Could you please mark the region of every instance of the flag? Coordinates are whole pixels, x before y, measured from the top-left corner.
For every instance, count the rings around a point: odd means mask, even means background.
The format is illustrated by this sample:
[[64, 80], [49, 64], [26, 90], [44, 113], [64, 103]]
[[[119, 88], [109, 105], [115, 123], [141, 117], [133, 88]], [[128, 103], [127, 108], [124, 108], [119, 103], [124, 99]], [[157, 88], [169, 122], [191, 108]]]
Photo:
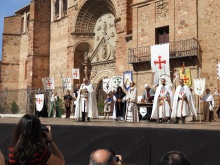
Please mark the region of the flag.
[[44, 86], [44, 90], [50, 90], [55, 89], [54, 80], [54, 78], [48, 77], [44, 78], [42, 78], [43, 86]]
[[205, 78], [201, 78], [197, 79], [193, 79], [194, 87], [194, 93], [200, 96], [202, 95], [205, 89]]
[[110, 91], [111, 93], [112, 87], [111, 79], [110, 78], [106, 78], [102, 80], [103, 86], [103, 90], [108, 94]]
[[132, 71], [125, 71], [123, 74], [123, 83], [126, 90], [129, 90], [130, 86], [130, 83], [133, 79]]
[[152, 71], [154, 74], [154, 80], [153, 84], [160, 84], [160, 80], [161, 78], [165, 78], [167, 83], [170, 83], [168, 84], [172, 85], [170, 77], [170, 73], [169, 58], [169, 43], [164, 44], [156, 45], [151, 46], [151, 65]]
[[165, 44], [155, 45], [151, 46], [151, 64], [152, 72], [156, 72], [161, 71], [166, 72], [170, 72], [169, 61], [169, 43]]
[[72, 71], [72, 78], [75, 79], [80, 79], [80, 75], [79, 68], [73, 68]]
[[72, 85], [71, 81], [71, 77], [64, 77], [63, 79], [62, 77], [63, 90], [68, 90], [66, 89], [71, 90], [71, 83]]
[[35, 100], [36, 105], [36, 109], [37, 111], [41, 111], [43, 109], [44, 101], [44, 94], [37, 94], [35, 95], [36, 101]]
[[185, 85], [189, 86], [190, 87], [192, 85], [191, 80], [191, 73], [189, 68], [186, 68], [184, 67], [184, 75], [183, 72], [182, 73], [183, 69], [180, 69], [179, 73], [180, 79], [183, 79]]
[[117, 87], [120, 87], [118, 86], [123, 87], [123, 76], [113, 76], [112, 79], [111, 83], [112, 81], [112, 90], [115, 90], [116, 92]]

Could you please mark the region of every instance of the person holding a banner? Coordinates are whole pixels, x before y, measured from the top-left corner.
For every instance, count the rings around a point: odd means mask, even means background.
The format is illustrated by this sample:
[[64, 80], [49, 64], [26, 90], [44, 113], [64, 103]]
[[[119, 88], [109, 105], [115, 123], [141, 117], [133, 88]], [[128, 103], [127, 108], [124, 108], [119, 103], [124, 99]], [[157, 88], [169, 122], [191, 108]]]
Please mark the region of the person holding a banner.
[[72, 95], [71, 97], [70, 92], [68, 89], [66, 92], [66, 95], [64, 95], [65, 106], [66, 112], [66, 117], [64, 118], [70, 118], [70, 115], [71, 111], [70, 113], [71, 109], [72, 101]]
[[59, 95], [58, 97], [57, 92], [53, 93], [55, 94], [52, 93], [51, 100], [51, 107], [49, 115], [49, 117], [59, 117], [60, 119], [61, 115], [61, 112], [59, 106]]
[[161, 123], [162, 121], [162, 119], [167, 119], [167, 123], [169, 123], [170, 125], [171, 121], [170, 118], [172, 110], [172, 99], [173, 94], [170, 85], [166, 85], [166, 81], [163, 77], [161, 80], [161, 85], [158, 86], [156, 90], [153, 106], [151, 118], [154, 119], [158, 119], [158, 123]]
[[109, 115], [111, 111], [111, 104], [112, 100], [109, 94], [105, 95], [108, 97], [104, 100], [104, 118], [105, 120], [107, 115], [107, 119], [109, 119]]
[[121, 86], [117, 87], [117, 91], [114, 93], [113, 98], [113, 99], [115, 103], [116, 120], [116, 121], [119, 120], [123, 121], [124, 119], [124, 108], [125, 104], [124, 106], [126, 99], [126, 95], [123, 91], [121, 87], [119, 87]]
[[132, 123], [135, 122], [139, 122], [139, 117], [137, 103], [137, 88], [133, 86], [135, 86], [134, 80], [130, 82], [130, 87], [127, 93], [126, 98], [127, 105], [126, 107], [126, 111], [125, 120]]
[[186, 85], [184, 85], [184, 83], [183, 79], [180, 79], [179, 81], [180, 85], [176, 88], [175, 94], [174, 92], [173, 104], [171, 117], [176, 119], [174, 123], [176, 124], [180, 123], [179, 122], [180, 117], [182, 119], [182, 123], [185, 124], [185, 119], [188, 115], [188, 117], [193, 115], [197, 116], [196, 111], [194, 104], [192, 95], [188, 86]]
[[204, 100], [204, 107], [203, 105], [204, 111], [204, 120], [208, 122], [208, 121], [211, 122], [213, 117], [213, 111], [214, 103], [214, 99], [212, 95], [211, 93], [210, 95], [210, 89], [207, 88], [206, 91], [206, 95], [204, 95], [201, 99], [203, 102]]
[[80, 84], [76, 84], [76, 87], [73, 93], [74, 105], [74, 111], [76, 108], [76, 102], [78, 95], [80, 87]]

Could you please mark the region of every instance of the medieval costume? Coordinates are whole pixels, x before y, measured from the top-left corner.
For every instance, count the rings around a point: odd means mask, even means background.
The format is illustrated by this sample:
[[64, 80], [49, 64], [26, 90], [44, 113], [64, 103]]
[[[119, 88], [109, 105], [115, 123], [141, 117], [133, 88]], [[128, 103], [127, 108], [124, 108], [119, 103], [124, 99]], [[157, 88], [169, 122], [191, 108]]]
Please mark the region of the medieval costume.
[[170, 118], [172, 110], [172, 100], [173, 96], [171, 88], [169, 85], [159, 85], [157, 88], [154, 99], [153, 107], [151, 117], [153, 119], [159, 119], [158, 122], [161, 123], [163, 118], [169, 120], [166, 122], [171, 123]]
[[[155, 93], [154, 89], [150, 88], [151, 87], [147, 84], [144, 85], [146, 90], [143, 92], [142, 99], [145, 103], [153, 103], [154, 98], [155, 94]], [[152, 109], [152, 107], [150, 106], [148, 107], [147, 108], [147, 120], [149, 121], [151, 117]]]
[[124, 109], [126, 98], [126, 94], [123, 92], [121, 87], [119, 86], [113, 96], [113, 99], [115, 103], [114, 106], [113, 118], [117, 119], [115, 120], [117, 121], [119, 119], [123, 120], [124, 118]]
[[175, 123], [178, 123], [179, 120], [182, 116], [182, 123], [185, 124], [185, 119], [187, 115], [188, 117], [193, 115], [197, 116], [196, 111], [193, 100], [191, 92], [188, 86], [183, 84], [180, 84], [176, 89], [173, 100], [173, 104], [171, 117], [176, 119]]
[[[80, 88], [80, 85], [78, 84], [76, 85], [76, 89], [74, 90], [74, 92], [73, 92], [73, 100], [75, 101], [73, 103], [74, 103], [73, 109], [74, 108], [74, 112], [76, 108], [76, 101], [78, 96], [78, 93], [79, 93], [79, 88]], [[74, 113], [75, 113], [75, 112]]]
[[88, 83], [83, 83], [80, 87], [78, 94], [77, 100], [76, 100], [75, 117], [79, 122], [80, 118], [81, 117], [82, 117], [82, 121], [85, 121], [85, 117], [87, 116], [87, 121], [90, 121], [90, 118], [98, 118], [97, 103], [94, 91], [92, 84]]
[[206, 89], [206, 95], [203, 96], [202, 99], [204, 102], [204, 107], [203, 105], [204, 111], [204, 119], [205, 121], [209, 121], [211, 122], [213, 117], [213, 113], [214, 101], [213, 97], [210, 93], [210, 90], [208, 89]]
[[65, 105], [66, 113], [66, 117], [64, 118], [70, 118], [70, 113], [72, 101], [72, 96], [71, 96], [69, 91], [67, 91], [67, 93], [64, 97]]
[[109, 95], [108, 93], [107, 96], [107, 97], [104, 101], [104, 119], [106, 119], [106, 115], [109, 120], [109, 114], [111, 111], [111, 104], [112, 100]]
[[129, 122], [139, 122], [138, 108], [137, 105], [137, 88], [136, 88], [132, 86], [133, 87], [130, 87], [126, 96], [127, 104], [126, 111], [125, 120]]
[[[49, 117], [59, 117], [60, 119], [61, 115], [61, 111], [59, 107], [59, 96], [57, 96], [56, 92], [54, 96], [54, 94], [52, 94], [51, 99], [51, 108], [49, 113]], [[55, 115], [54, 112], [54, 108], [55, 110]]]

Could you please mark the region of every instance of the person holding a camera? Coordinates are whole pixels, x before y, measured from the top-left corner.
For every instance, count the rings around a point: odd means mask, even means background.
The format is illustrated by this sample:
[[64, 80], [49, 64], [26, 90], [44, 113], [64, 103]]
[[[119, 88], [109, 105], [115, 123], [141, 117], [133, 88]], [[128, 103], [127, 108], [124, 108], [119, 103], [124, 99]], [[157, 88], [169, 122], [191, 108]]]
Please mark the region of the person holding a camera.
[[26, 164], [30, 165], [35, 164], [40, 164], [45, 165], [43, 164], [52, 165], [64, 165], [65, 161], [63, 155], [59, 149], [56, 145], [52, 138], [51, 129], [51, 127], [42, 125], [39, 119], [33, 115], [27, 114], [26, 113], [19, 121], [16, 127], [13, 138], [12, 144], [9, 148], [9, 163], [12, 164]]
[[89, 165], [98, 165], [96, 164], [103, 165], [111, 165], [124, 164], [124, 162], [122, 160], [122, 156], [120, 155], [116, 155], [114, 151], [111, 149], [98, 149], [94, 151], [93, 151], [90, 156], [90, 161]]

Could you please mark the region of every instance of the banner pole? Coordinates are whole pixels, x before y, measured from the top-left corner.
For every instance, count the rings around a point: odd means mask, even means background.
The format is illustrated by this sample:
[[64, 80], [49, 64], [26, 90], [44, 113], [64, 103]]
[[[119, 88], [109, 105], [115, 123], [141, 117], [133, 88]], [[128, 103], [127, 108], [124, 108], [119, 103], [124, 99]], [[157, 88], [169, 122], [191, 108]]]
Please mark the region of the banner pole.
[[[200, 122], [201, 124], [201, 102], [200, 104], [201, 100], [200, 102], [200, 96], [198, 94], [199, 107], [199, 116], [200, 120], [199, 118]], [[200, 67], [199, 69], [199, 80], [200, 78]]]

